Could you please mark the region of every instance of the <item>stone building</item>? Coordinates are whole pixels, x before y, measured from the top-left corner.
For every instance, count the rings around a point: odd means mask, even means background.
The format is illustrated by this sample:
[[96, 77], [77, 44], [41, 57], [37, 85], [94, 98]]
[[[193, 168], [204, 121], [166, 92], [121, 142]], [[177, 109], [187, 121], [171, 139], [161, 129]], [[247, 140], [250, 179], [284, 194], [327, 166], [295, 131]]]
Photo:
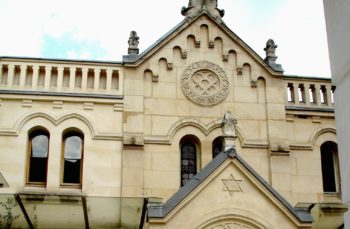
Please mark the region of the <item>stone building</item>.
[[0, 226], [11, 226], [15, 228], [266, 228], [342, 228], [343, 214], [348, 208], [340, 202], [341, 195], [333, 101], [334, 88], [330, 79], [284, 75], [282, 66], [277, 61], [275, 42], [271, 39], [265, 44], [266, 58], [262, 58], [224, 24], [224, 11], [219, 9], [215, 0], [192, 0], [182, 10], [185, 19], [145, 51], [139, 54], [139, 38], [135, 30], [130, 33], [128, 54], [119, 62], [85, 61], [32, 58], [1, 57], [0, 62], [0, 204]]
[[[337, 88], [335, 95], [336, 106], [335, 111], [337, 127], [337, 137], [339, 144], [339, 150], [340, 172], [342, 180], [342, 195], [343, 203], [350, 205], [350, 144], [348, 140], [350, 137], [350, 126], [349, 122], [350, 104], [349, 106], [350, 86], [350, 48], [348, 41], [350, 38], [350, 33], [347, 29], [350, 25], [350, 2], [345, 0], [340, 0], [336, 2], [328, 0], [323, 0], [324, 6], [329, 50], [332, 75], [332, 82]], [[345, 227], [346, 229], [350, 229], [350, 213], [348, 212], [344, 215]]]

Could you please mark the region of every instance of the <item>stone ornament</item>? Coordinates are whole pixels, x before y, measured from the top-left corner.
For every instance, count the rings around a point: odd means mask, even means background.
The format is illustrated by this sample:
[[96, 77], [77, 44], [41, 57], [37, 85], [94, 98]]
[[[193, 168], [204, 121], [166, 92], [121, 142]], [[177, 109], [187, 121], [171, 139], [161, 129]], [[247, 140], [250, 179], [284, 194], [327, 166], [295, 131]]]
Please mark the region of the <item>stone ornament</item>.
[[131, 30], [130, 35], [128, 42], [129, 45], [128, 50], [128, 54], [138, 54], [139, 52], [139, 47], [138, 49], [139, 41], [139, 36], [138, 36], [136, 31], [132, 31]]
[[224, 115], [222, 122], [222, 127], [223, 135], [226, 136], [236, 136], [235, 129], [235, 124], [237, 124], [237, 120], [234, 118], [233, 114], [229, 111], [227, 111]]
[[233, 174], [232, 174], [226, 179], [222, 179], [222, 181], [224, 185], [223, 191], [228, 192], [229, 192], [230, 196], [231, 196], [236, 192], [243, 192], [242, 187], [241, 189], [240, 183], [244, 180], [236, 179]]
[[204, 106], [212, 106], [217, 104], [223, 101], [227, 97], [229, 90], [229, 83], [228, 78], [225, 72], [221, 67], [216, 64], [212, 63], [208, 61], [199, 61], [201, 62], [196, 62], [187, 67], [184, 72], [181, 81], [181, 87], [183, 92], [186, 96], [190, 100], [195, 103]]
[[221, 222], [214, 225], [212, 225], [208, 227], [205, 228], [207, 229], [257, 229], [257, 227], [254, 227], [250, 225], [240, 222]]

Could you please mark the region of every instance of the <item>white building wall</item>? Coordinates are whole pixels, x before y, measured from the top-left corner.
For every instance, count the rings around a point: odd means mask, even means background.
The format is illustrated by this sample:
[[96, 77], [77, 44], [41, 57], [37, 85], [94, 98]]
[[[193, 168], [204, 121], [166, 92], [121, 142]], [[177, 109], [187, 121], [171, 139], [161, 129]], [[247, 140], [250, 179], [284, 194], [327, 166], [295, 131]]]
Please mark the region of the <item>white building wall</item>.
[[[342, 185], [342, 197], [345, 204], [350, 205], [350, 122], [350, 41], [350, 0], [324, 0], [324, 6], [328, 38], [329, 50], [332, 75], [332, 80], [335, 86], [336, 84], [335, 101], [335, 109], [336, 117], [337, 135], [339, 147], [339, 154]], [[348, 211], [345, 215], [345, 228], [350, 229], [350, 212]]]

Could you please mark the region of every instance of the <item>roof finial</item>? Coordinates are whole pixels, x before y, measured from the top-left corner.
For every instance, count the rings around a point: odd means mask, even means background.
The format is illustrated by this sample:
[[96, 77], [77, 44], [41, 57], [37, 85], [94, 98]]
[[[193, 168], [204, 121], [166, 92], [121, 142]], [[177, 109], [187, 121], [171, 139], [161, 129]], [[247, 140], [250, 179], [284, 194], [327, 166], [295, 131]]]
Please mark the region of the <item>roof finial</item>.
[[128, 54], [136, 54], [136, 56], [139, 52], [138, 43], [139, 45], [139, 37], [137, 35], [136, 31], [131, 31], [130, 36], [128, 42], [129, 46], [128, 49]]
[[181, 14], [187, 17], [192, 17], [199, 13], [203, 11], [206, 11], [210, 13], [214, 16], [220, 18], [222, 18], [224, 15], [224, 10], [221, 10], [217, 8], [217, 0], [189, 0], [188, 7], [182, 7]]
[[267, 63], [270, 67], [276, 71], [281, 72], [283, 72], [284, 71], [281, 65], [276, 63], [276, 59], [278, 58], [276, 55], [276, 48], [278, 47], [275, 43], [273, 39], [269, 39], [266, 44], [266, 46], [264, 49], [264, 50], [266, 54], [266, 58], [264, 59], [265, 63]]

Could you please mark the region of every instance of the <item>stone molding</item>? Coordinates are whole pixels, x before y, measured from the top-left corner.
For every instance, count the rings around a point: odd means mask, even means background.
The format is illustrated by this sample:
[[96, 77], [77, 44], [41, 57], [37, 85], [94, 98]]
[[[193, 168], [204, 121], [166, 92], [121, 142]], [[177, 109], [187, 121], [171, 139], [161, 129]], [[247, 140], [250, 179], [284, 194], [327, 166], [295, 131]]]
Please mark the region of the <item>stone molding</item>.
[[182, 76], [181, 81], [181, 87], [183, 92], [189, 100], [199, 105], [206, 106], [212, 106], [217, 104], [223, 101], [227, 96], [229, 92], [229, 81], [227, 76], [224, 70], [218, 65], [208, 61], [200, 61], [192, 64], [186, 68]]
[[0, 136], [13, 136], [15, 137], [19, 135], [22, 130], [23, 126], [31, 120], [38, 118], [43, 118], [47, 120], [56, 126], [59, 125], [65, 121], [70, 119], [75, 118], [84, 123], [88, 128], [93, 139], [96, 140], [122, 140], [122, 133], [100, 132], [97, 129], [97, 128], [90, 119], [81, 114], [75, 113], [69, 113], [61, 115], [58, 117], [54, 117], [54, 115], [50, 115], [46, 112], [36, 112], [29, 114], [25, 115], [18, 119], [14, 126], [12, 128], [4, 129], [5, 128], [0, 129]]

